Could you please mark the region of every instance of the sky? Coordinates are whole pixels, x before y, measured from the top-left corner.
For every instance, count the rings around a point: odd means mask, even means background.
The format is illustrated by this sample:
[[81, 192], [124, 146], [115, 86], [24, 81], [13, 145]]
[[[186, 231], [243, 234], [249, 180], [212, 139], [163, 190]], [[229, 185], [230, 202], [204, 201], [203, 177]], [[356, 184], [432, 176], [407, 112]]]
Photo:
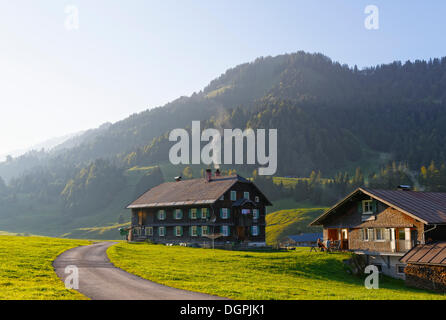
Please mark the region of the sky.
[[[181, 96], [188, 96], [203, 89], [209, 82], [230, 68], [262, 56], [271, 56], [299, 51], [320, 52], [339, 62], [362, 67], [384, 63], [446, 56], [445, 23], [446, 1], [429, 1], [427, 5], [420, 1], [306, 0], [242, 0], [213, 1], [209, 0], [134, 0], [130, 1], [104, 0], [0, 0], [0, 155], [31, 146], [47, 139], [97, 127], [106, 122], [115, 122], [137, 112], [162, 105]], [[379, 29], [367, 29], [364, 22], [368, 15], [364, 9], [369, 5], [375, 5], [379, 10]]]

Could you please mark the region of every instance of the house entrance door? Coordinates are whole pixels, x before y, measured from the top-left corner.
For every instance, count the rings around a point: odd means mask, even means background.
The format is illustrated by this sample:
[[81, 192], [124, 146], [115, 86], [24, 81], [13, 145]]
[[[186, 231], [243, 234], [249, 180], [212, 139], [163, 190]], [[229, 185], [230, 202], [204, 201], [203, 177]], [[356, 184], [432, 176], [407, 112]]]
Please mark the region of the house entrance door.
[[245, 240], [245, 227], [241, 226], [237, 227], [237, 232], [238, 240], [243, 241]]

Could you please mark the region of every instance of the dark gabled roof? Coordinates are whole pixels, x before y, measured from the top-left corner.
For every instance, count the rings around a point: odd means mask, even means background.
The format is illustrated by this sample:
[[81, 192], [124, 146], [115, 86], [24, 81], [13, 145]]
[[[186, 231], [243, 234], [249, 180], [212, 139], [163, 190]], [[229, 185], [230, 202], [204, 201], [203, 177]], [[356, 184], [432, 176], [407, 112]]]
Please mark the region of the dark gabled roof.
[[326, 217], [352, 197], [359, 193], [363, 193], [392, 207], [426, 224], [446, 224], [446, 193], [432, 192], [405, 191], [401, 190], [381, 190], [365, 188], [359, 188], [338, 203], [310, 224], [313, 225], [317, 225]]
[[435, 242], [431, 243], [422, 245], [418, 245], [404, 255], [400, 260], [402, 263], [411, 264], [435, 265], [442, 266], [446, 266], [446, 242]]
[[232, 205], [234, 207], [239, 207], [243, 206], [247, 204], [250, 204], [255, 207], [257, 205], [254, 202], [248, 199], [242, 198], [243, 199], [239, 199], [235, 201]]
[[[126, 208], [130, 209], [156, 207], [182, 206], [211, 204], [215, 202], [231, 188], [235, 184], [238, 182], [253, 184], [261, 194], [261, 191], [250, 181], [238, 175], [229, 176], [213, 177], [209, 183], [205, 178], [163, 183], [153, 188], [148, 191], [132, 203]], [[269, 201], [265, 198], [268, 205], [271, 205]]]
[[294, 235], [289, 236], [287, 237], [296, 242], [317, 242], [318, 239], [322, 239], [323, 237], [323, 233], [306, 233], [308, 234]]

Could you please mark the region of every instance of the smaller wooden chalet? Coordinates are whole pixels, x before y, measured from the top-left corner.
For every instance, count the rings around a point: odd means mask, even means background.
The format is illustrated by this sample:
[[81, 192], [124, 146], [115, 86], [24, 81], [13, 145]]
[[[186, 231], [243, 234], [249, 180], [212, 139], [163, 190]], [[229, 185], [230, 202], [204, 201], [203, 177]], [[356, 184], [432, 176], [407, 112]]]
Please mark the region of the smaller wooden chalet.
[[384, 273], [397, 278], [405, 278], [404, 269], [407, 264], [399, 259], [417, 245], [432, 241], [446, 240], [446, 193], [422, 192], [416, 192], [406, 188], [399, 190], [378, 190], [366, 188], [359, 188], [338, 203], [313, 222], [312, 226], [323, 226], [324, 240], [340, 241], [342, 250], [349, 250], [366, 256], [369, 264], [374, 264]]
[[132, 213], [132, 239], [137, 241], [150, 240], [156, 243], [209, 245], [213, 240], [216, 245], [227, 243], [233, 243], [254, 246], [265, 246], [265, 224], [266, 206], [271, 206], [270, 202], [254, 183], [238, 175], [228, 176], [221, 176], [218, 170], [214, 176], [209, 169], [205, 178], [200, 179], [182, 180], [178, 177], [175, 182], [164, 183], [148, 191], [128, 206]]
[[404, 269], [406, 278], [405, 281], [407, 286], [423, 289], [446, 293], [446, 241], [440, 242], [433, 242], [426, 244], [422, 244], [418, 245], [403, 256], [400, 260], [403, 263], [408, 265]]

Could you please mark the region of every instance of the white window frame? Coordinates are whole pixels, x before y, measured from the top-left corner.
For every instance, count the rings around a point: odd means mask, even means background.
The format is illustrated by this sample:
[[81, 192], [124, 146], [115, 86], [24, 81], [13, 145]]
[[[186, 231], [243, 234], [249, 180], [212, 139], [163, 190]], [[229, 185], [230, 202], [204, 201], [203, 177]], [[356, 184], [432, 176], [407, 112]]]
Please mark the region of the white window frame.
[[201, 211], [201, 219], [207, 219], [208, 208], [202, 208]]
[[222, 208], [222, 219], [228, 219], [229, 217], [229, 209], [227, 208]]
[[[374, 238], [376, 242], [383, 242], [387, 241], [385, 239], [385, 235], [386, 229], [384, 228], [376, 228], [374, 229], [375, 233], [375, 238]], [[378, 230], [381, 230], [381, 239], [378, 239]]]
[[223, 226], [222, 227], [222, 231], [224, 232], [222, 232], [224, 237], [228, 237], [229, 235], [229, 226], [225, 225]]
[[246, 199], [249, 200], [250, 198], [250, 193], [248, 192], [244, 192], [243, 196], [245, 200]]
[[254, 220], [258, 220], [260, 217], [260, 210], [258, 209], [253, 209], [253, 218]]
[[197, 211], [199, 211], [195, 208], [191, 208], [191, 219], [196, 220], [198, 215], [197, 216]]
[[153, 227], [147, 227], [146, 230], [146, 235], [149, 236], [153, 236]]
[[[158, 234], [160, 237], [165, 237], [166, 233], [166, 228], [164, 227], [159, 227]], [[162, 233], [161, 231], [162, 229]]]
[[180, 237], [182, 236], [181, 232], [182, 234], [182, 227], [180, 226], [176, 226], [175, 229], [175, 235], [176, 237]]
[[255, 202], [258, 203], [260, 202], [260, 197], [258, 196], [255, 197]]
[[181, 217], [180, 219], [179, 214], [183, 215], [182, 214], [182, 210], [180, 209], [175, 209], [175, 218], [176, 220], [180, 220], [183, 218]]
[[191, 226], [191, 236], [193, 237], [197, 237], [198, 235], [198, 227], [196, 226]]
[[202, 232], [202, 236], [210, 235], [209, 234], [209, 227], [207, 226], [202, 226], [201, 228]]
[[367, 236], [368, 240], [366, 241], [374, 241], [375, 239], [374, 229], [372, 228], [368, 228], [366, 229], [367, 231]]
[[259, 231], [259, 227], [256, 225], [254, 225], [252, 230], [253, 236], [258, 236], [260, 232]]
[[[370, 215], [373, 214], [373, 200], [363, 200], [362, 203], [362, 207], [363, 211], [362, 213], [366, 215]], [[369, 210], [367, 211], [366, 212], [366, 208], [367, 206]]]
[[230, 196], [231, 201], [236, 201], [237, 199], [237, 192], [235, 191], [231, 191]]
[[158, 213], [158, 220], [163, 221], [161, 220], [166, 220], [166, 211], [164, 210], [159, 210]]

